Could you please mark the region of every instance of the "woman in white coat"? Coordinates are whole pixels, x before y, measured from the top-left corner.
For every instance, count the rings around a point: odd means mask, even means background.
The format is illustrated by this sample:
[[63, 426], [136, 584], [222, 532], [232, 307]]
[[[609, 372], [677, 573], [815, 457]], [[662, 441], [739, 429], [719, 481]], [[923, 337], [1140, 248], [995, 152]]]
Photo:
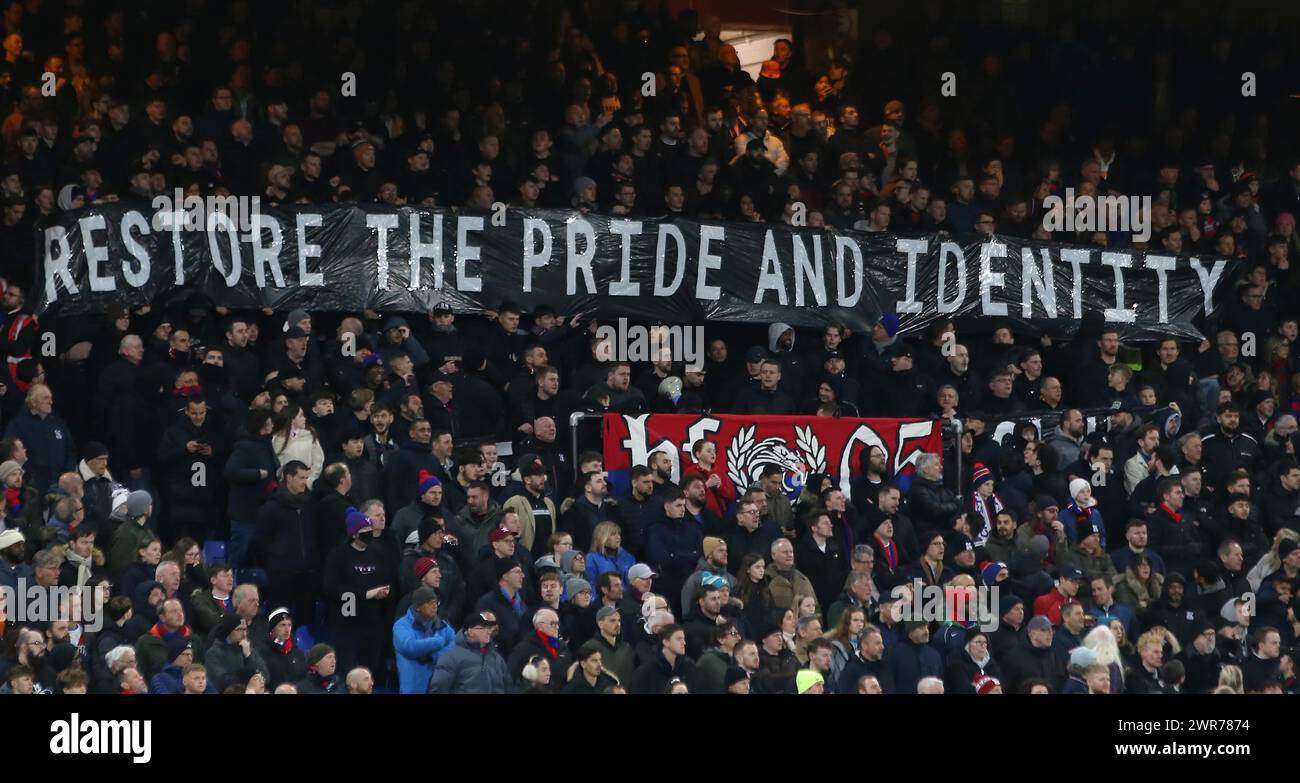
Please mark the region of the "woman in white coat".
[[312, 487], [324, 468], [324, 455], [318, 434], [307, 422], [302, 407], [292, 402], [276, 417], [276, 424], [272, 434], [272, 446], [282, 469], [290, 461], [300, 461], [309, 468], [308, 488]]

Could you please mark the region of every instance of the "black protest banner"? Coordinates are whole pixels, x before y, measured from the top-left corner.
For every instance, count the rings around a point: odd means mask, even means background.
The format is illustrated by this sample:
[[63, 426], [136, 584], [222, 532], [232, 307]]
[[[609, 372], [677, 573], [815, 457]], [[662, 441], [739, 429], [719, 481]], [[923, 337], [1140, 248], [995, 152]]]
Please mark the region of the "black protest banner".
[[733, 321], [817, 327], [834, 318], [862, 331], [886, 312], [898, 312], [905, 331], [917, 331], [938, 318], [965, 320], [999, 318], [1028, 331], [1068, 336], [1086, 312], [1097, 311], [1130, 341], [1166, 336], [1200, 339], [1203, 317], [1213, 313], [1235, 268], [1236, 261], [1076, 246], [1006, 237], [905, 236], [747, 223], [703, 223], [687, 220], [629, 219], [559, 210], [448, 211], [367, 205], [311, 205], [243, 210], [235, 221], [219, 203], [197, 220], [188, 212], [146, 211], [116, 202], [64, 215], [40, 232], [36, 309], [71, 314], [98, 312], [114, 301], [136, 305], [169, 301], [196, 289], [227, 308], [424, 312], [443, 302], [459, 312], [481, 312], [511, 300], [526, 309], [545, 303], [565, 313], [671, 322]]

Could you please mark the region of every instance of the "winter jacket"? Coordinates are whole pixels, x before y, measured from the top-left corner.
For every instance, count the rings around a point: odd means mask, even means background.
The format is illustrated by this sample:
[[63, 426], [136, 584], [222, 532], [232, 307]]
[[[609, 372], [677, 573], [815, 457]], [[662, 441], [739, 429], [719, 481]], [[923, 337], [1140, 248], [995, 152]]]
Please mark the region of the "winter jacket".
[[1187, 519], [1181, 514], [1175, 515], [1162, 504], [1151, 516], [1149, 522], [1149, 547], [1159, 552], [1165, 561], [1170, 572], [1176, 571], [1185, 575], [1190, 574], [1192, 566], [1205, 554], [1206, 548], [1199, 529], [1192, 520]]
[[959, 654], [951, 656], [944, 675], [945, 687], [945, 693], [972, 694], [976, 692], [973, 683], [975, 678], [981, 676], [989, 676], [1004, 681], [1001, 669], [992, 657], [982, 666], [973, 659], [967, 650], [963, 649]]
[[817, 598], [819, 606], [829, 606], [837, 594], [842, 591], [849, 566], [838, 542], [832, 537], [824, 543], [824, 551], [818, 547], [811, 533], [802, 539], [795, 548], [795, 560], [800, 572], [807, 576]]
[[514, 646], [507, 660], [507, 668], [515, 683], [523, 686], [526, 682], [522, 676], [522, 671], [533, 656], [542, 656], [549, 662], [552, 674], [549, 688], [554, 691], [559, 691], [565, 683], [566, 674], [573, 660], [569, 652], [567, 644], [564, 640], [552, 637], [551, 641], [556, 649], [554, 653], [543, 641], [539, 632], [535, 628], [527, 634]]
[[702, 554], [703, 544], [703, 533], [698, 523], [687, 516], [675, 521], [662, 514], [648, 529], [646, 535], [646, 561], [659, 575], [656, 584], [657, 591], [663, 593], [671, 603], [680, 596], [681, 589]]
[[907, 637], [901, 637], [898, 642], [886, 650], [885, 662], [895, 685], [895, 693], [916, 694], [919, 681], [927, 676], [942, 677], [944, 673], [942, 661], [938, 652], [928, 644], [918, 645]]
[[[538, 527], [531, 496], [526, 490], [509, 498], [502, 506], [503, 511], [513, 510], [517, 513], [520, 521], [520, 529], [519, 542], [527, 549], [533, 549]], [[545, 531], [547, 537], [556, 530], [560, 520], [554, 501], [547, 497], [543, 496], [541, 502], [549, 513], [549, 531]], [[545, 545], [547, 541], [543, 540], [539, 544]]]
[[212, 643], [205, 656], [204, 663], [208, 670], [208, 680], [220, 693], [233, 684], [244, 684], [256, 673], [260, 672], [266, 681], [270, 681], [270, 672], [259, 651], [257, 645], [250, 643], [250, 654], [245, 656], [239, 645], [230, 643], [222, 638]]
[[636, 562], [630, 553], [620, 547], [612, 558], [605, 553], [592, 551], [587, 553], [585, 567], [585, 577], [594, 587], [598, 578], [604, 573], [611, 572], [621, 575], [624, 585], [629, 581], [627, 572]]
[[[224, 467], [223, 476], [229, 484], [228, 515], [233, 520], [250, 523], [256, 518], [259, 509], [274, 490], [279, 464], [271, 445], [269, 436], [249, 435], [245, 432], [236, 442]], [[260, 474], [264, 469], [266, 476]]]
[[452, 519], [447, 522], [448, 529], [458, 538], [462, 551], [472, 559], [479, 551], [488, 546], [492, 530], [499, 526], [502, 515], [502, 508], [494, 501], [489, 501], [489, 505], [485, 514], [480, 517], [475, 515], [467, 505]]
[[627, 687], [631, 694], [664, 694], [673, 678], [681, 678], [694, 693], [698, 686], [695, 661], [686, 656], [680, 656], [672, 665], [668, 662], [661, 649], [655, 652], [653, 656], [638, 667]]
[[492, 645], [483, 648], [467, 639], [462, 631], [455, 634], [455, 643], [441, 653], [435, 665], [428, 692], [436, 694], [502, 694], [512, 692], [513, 688], [506, 662]]
[[312, 488], [324, 467], [324, 452], [318, 439], [309, 429], [282, 434], [276, 434], [271, 437], [271, 444], [277, 458], [278, 464], [282, 467], [292, 461], [300, 461], [309, 468], [308, 488]]
[[[599, 507], [586, 498], [585, 494], [580, 494], [573, 502], [570, 508], [561, 515], [559, 529], [570, 534], [573, 538], [574, 549], [585, 550], [590, 549], [592, 532], [599, 523], [606, 521], [621, 522], [618, 505], [615, 501], [608, 499], [604, 500]], [[628, 532], [624, 528], [623, 535], [625, 548], [627, 544]], [[587, 567], [590, 574], [591, 565], [589, 560]]]
[[946, 531], [950, 529], [952, 521], [962, 509], [961, 500], [939, 481], [931, 481], [918, 476], [912, 483], [908, 493], [909, 510], [919, 534], [936, 529]]
[[[214, 431], [211, 418], [207, 419], [202, 427], [195, 427], [188, 417], [183, 416], [163, 432], [156, 454], [158, 468], [163, 472], [162, 480], [166, 490], [167, 517], [172, 529], [196, 532], [212, 531], [219, 521], [220, 505], [217, 494], [221, 485], [220, 478], [227, 459], [225, 440]], [[205, 442], [212, 447], [212, 456], [189, 452], [186, 444], [191, 441]], [[205, 478], [200, 483], [194, 479], [201, 475]]]
[[1202, 437], [1202, 464], [1205, 468], [1203, 493], [1208, 497], [1211, 491], [1217, 493], [1223, 490], [1228, 474], [1238, 468], [1243, 468], [1253, 476], [1261, 458], [1261, 451], [1258, 443], [1251, 435], [1238, 431], [1229, 437], [1219, 428]]
[[76, 447], [68, 426], [58, 414], [53, 413], [43, 418], [38, 417], [25, 406], [20, 413], [7, 424], [4, 437], [21, 439], [28, 452], [28, 461], [23, 465], [26, 476], [25, 483], [42, 490], [54, 484], [59, 474], [73, 469], [77, 465]]
[[1065, 680], [1067, 662], [1056, 647], [1038, 648], [1027, 642], [1008, 654], [1002, 664], [1007, 676], [1003, 681], [1005, 690], [1018, 692], [1023, 682], [1029, 679], [1041, 679], [1046, 681], [1054, 692], [1059, 692]]
[[427, 693], [437, 660], [456, 641], [456, 633], [450, 624], [436, 617], [431, 621], [419, 617], [413, 609], [409, 610], [393, 624], [393, 641], [400, 684], [400, 692], [404, 694], [418, 694]]
[[[731, 596], [735, 595], [738, 583], [736, 577], [727, 572], [725, 567], [713, 566], [702, 556], [695, 565], [695, 569], [687, 579], [681, 591], [681, 604], [684, 610], [688, 610], [695, 605], [698, 591], [703, 582], [705, 573], [722, 577], [730, 589]], [[593, 555], [588, 555], [587, 564], [587, 572], [590, 578], [592, 572], [591, 564]], [[624, 583], [628, 581], [624, 570]], [[632, 563], [629, 559], [629, 568]]]
[[258, 510], [255, 517], [257, 523], [252, 547], [263, 567], [270, 573], [297, 574], [320, 571], [321, 566], [321, 554], [319, 550], [318, 525], [314, 507], [307, 492], [296, 495], [291, 494], [286, 487], [280, 487]]
[[125, 572], [137, 559], [137, 551], [141, 542], [148, 536], [152, 534], [146, 525], [140, 524], [132, 520], [127, 520], [118, 525], [112, 536], [110, 547], [107, 558], [109, 571], [114, 580], [120, 580]]
[[261, 644], [260, 653], [269, 673], [266, 690], [271, 691], [282, 683], [295, 683], [307, 677], [307, 664], [306, 655], [291, 637], [282, 645], [270, 637]]
[[188, 626], [182, 626], [177, 632], [169, 632], [159, 623], [153, 626], [135, 641], [137, 667], [143, 676], [150, 678], [170, 662], [167, 655], [167, 637], [177, 635], [193, 642], [193, 662], [198, 663], [203, 662], [205, 647], [203, 637], [195, 632]]
[[817, 603], [818, 612], [822, 611], [820, 601], [812, 584], [808, 577], [796, 569], [783, 574], [774, 564], [768, 567], [767, 573], [770, 578], [769, 587], [773, 600], [774, 606], [781, 610], [794, 609], [794, 596], [799, 595], [812, 595]]

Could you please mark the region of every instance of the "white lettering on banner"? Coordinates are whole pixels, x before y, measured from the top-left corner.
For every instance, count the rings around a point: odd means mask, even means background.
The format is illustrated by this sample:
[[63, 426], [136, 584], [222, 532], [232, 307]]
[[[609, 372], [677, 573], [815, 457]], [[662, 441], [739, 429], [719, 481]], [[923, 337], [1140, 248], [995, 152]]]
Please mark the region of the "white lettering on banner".
[[[377, 290], [385, 291], [388, 289], [389, 267], [389, 256], [388, 247], [389, 232], [397, 227], [400, 218], [395, 214], [366, 214], [366, 227], [375, 229], [377, 238], [376, 261]], [[264, 286], [259, 280], [259, 288]]]
[[722, 258], [720, 254], [713, 251], [712, 245], [714, 241], [725, 244], [725, 228], [721, 226], [702, 224], [700, 230], [700, 240], [697, 272], [696, 299], [718, 300], [721, 296], [721, 290], [719, 286], [707, 284], [707, 274], [709, 270], [721, 270]]
[[96, 245], [94, 238], [94, 232], [106, 229], [106, 221], [103, 215], [95, 214], [80, 221], [80, 227], [84, 252], [86, 258], [89, 287], [92, 292], [103, 292], [115, 290], [115, 279], [112, 275], [107, 276], [101, 275], [101, 265], [107, 262], [109, 258], [108, 244]]
[[909, 449], [904, 445], [909, 441], [927, 438], [933, 433], [934, 421], [920, 421], [900, 424], [897, 436], [897, 449], [892, 455], [886, 443], [874, 429], [865, 424], [860, 424], [851, 434], [842, 449], [839, 468], [839, 485], [846, 497], [852, 500], [851, 478], [856, 469], [852, 462], [855, 444], [862, 443], [864, 452], [874, 446], [880, 448], [885, 457], [885, 464], [895, 464], [895, 474], [908, 464], [913, 464], [925, 450], [915, 446]]
[[140, 288], [148, 282], [151, 270], [151, 264], [147, 250], [135, 239], [132, 229], [138, 230], [141, 235], [147, 235], [152, 232], [149, 223], [141, 213], [132, 211], [124, 214], [121, 223], [122, 240], [130, 257], [136, 260], [138, 268], [133, 271], [127, 259], [123, 259], [122, 267], [124, 280], [131, 287]]
[[1227, 263], [1226, 259], [1220, 259], [1214, 262], [1210, 270], [1206, 270], [1198, 258], [1192, 257], [1189, 264], [1196, 272], [1200, 281], [1203, 294], [1205, 311], [1209, 312], [1213, 310], [1213, 293], [1225, 269]]
[[[567, 223], [566, 230], [567, 263], [566, 270], [566, 294], [572, 296], [577, 294], [577, 285], [576, 274], [578, 270], [582, 271], [587, 293], [593, 294], [597, 293], [591, 265], [596, 253], [595, 231], [590, 222], [582, 219], [577, 219]], [[584, 247], [581, 253], [577, 250], [577, 240], [581, 236], [584, 241]]]
[[[269, 267], [277, 287], [286, 287], [279, 259], [283, 243], [282, 231], [278, 222], [272, 220], [268, 221], [265, 216], [259, 213], [252, 216], [253, 228], [250, 233], [255, 281], [258, 288], [266, 288], [265, 270]], [[270, 234], [271, 240], [270, 245], [264, 245], [262, 239], [263, 227]]]
[[408, 291], [414, 291], [422, 289], [421, 280], [422, 260], [427, 259], [434, 259], [435, 290], [441, 290], [443, 270], [442, 261], [442, 213], [435, 214], [431, 242], [425, 243], [422, 239], [420, 216], [419, 212], [411, 211], [409, 215], [409, 242], [409, 262]]
[[296, 218], [296, 228], [297, 248], [299, 260], [299, 286], [324, 286], [324, 276], [322, 272], [311, 272], [308, 268], [308, 258], [320, 258], [322, 252], [320, 244], [308, 243], [306, 237], [306, 228], [311, 227], [318, 227], [323, 224], [323, 215], [310, 213], [297, 213]]
[[[918, 257], [923, 253], [928, 253], [930, 243], [926, 240], [916, 239], [899, 239], [896, 243], [896, 250], [907, 255], [907, 266], [906, 287], [904, 299], [895, 303], [895, 312], [900, 315], [922, 313], [924, 304], [916, 299], [916, 278]], [[943, 260], [941, 255], [939, 275], [939, 297], [942, 298]], [[861, 257], [860, 249], [852, 245], [860, 261]]]
[[776, 248], [772, 230], [768, 229], [765, 233], [763, 254], [760, 273], [754, 299], [754, 304], [764, 304], [764, 293], [769, 290], [776, 290], [778, 304], [784, 306], [788, 304], [788, 299], [784, 279], [782, 274], [779, 254]]
[[[966, 296], [966, 259], [961, 246], [953, 242], [945, 242], [940, 245], [938, 275], [936, 292], [937, 298], [937, 312], [942, 313], [954, 312], [959, 309]], [[945, 301], [947, 259], [950, 255], [955, 256], [958, 280], [958, 293], [954, 300], [950, 302]]]
[[[551, 259], [553, 242], [549, 227], [544, 220], [533, 218], [525, 218], [524, 223], [523, 256], [523, 292], [529, 292], [533, 291], [533, 270], [543, 268], [549, 264]], [[540, 253], [536, 248], [536, 238], [540, 235], [541, 241], [541, 248]], [[626, 238], [624, 244], [626, 258]]]
[[[654, 296], [671, 296], [676, 292], [684, 278], [687, 257], [684, 237], [680, 229], [674, 225], [664, 225], [660, 227], [656, 246], [655, 281]], [[676, 247], [676, 264], [675, 273], [671, 286], [664, 285], [664, 271], [667, 260], [667, 243], [670, 238]]]
[[792, 234], [795, 280], [795, 305], [799, 307], [805, 306], [805, 282], [811, 282], [814, 301], [820, 306], [825, 306], [827, 301], [820, 235], [810, 236], [813, 246], [813, 256], [811, 262], [801, 237], [797, 234]]
[[1144, 264], [1146, 268], [1156, 271], [1158, 283], [1157, 293], [1159, 317], [1159, 323], [1169, 323], [1168, 300], [1168, 286], [1167, 273], [1175, 269], [1176, 259], [1170, 256], [1150, 255], [1145, 258]]
[[[237, 285], [242, 272], [240, 245], [237, 227], [226, 214], [220, 211], [209, 212], [207, 237], [213, 265], [222, 276], [229, 287]], [[226, 236], [230, 257], [230, 267], [226, 268], [217, 239], [223, 234]]]
[[1104, 265], [1111, 266], [1114, 271], [1116, 308], [1105, 308], [1104, 315], [1107, 322], [1132, 323], [1136, 322], [1136, 308], [1124, 308], [1124, 279], [1122, 269], [1132, 267], [1132, 257], [1128, 254], [1124, 253], [1102, 252], [1100, 261]]
[[[46, 301], [53, 304], [58, 298], [56, 276], [62, 281], [67, 292], [74, 295], [79, 292], [69, 268], [71, 257], [71, 248], [66, 229], [61, 226], [51, 226], [44, 231], [44, 262], [46, 285]], [[51, 247], [55, 248], [55, 252], [51, 255]]]
[[1073, 316], [1076, 320], [1082, 318], [1082, 265], [1090, 262], [1090, 252], [1084, 249], [1072, 248], [1065, 248], [1060, 251], [1061, 260], [1071, 264], [1073, 272], [1072, 285]]
[[[457, 251], [456, 272], [457, 290], [464, 292], [478, 292], [482, 290], [482, 280], [476, 276], [470, 276], [467, 267], [467, 261], [480, 261], [481, 247], [469, 245], [469, 233], [483, 231], [484, 222], [482, 217], [474, 216], [459, 216], [457, 222]], [[590, 281], [590, 268], [588, 263], [587, 270], [587, 276]], [[441, 290], [441, 280], [438, 280], [437, 290]]]
[[667, 454], [672, 462], [672, 473], [671, 480], [675, 483], [680, 481], [681, 458], [677, 447], [666, 439], [650, 447], [648, 443], [647, 419], [653, 414], [643, 414], [636, 416], [623, 416], [630, 436], [622, 441], [621, 446], [630, 452], [631, 465], [647, 465], [650, 455], [660, 452]]
[[[641, 235], [643, 231], [643, 223], [639, 221], [623, 220], [610, 220], [610, 230], [620, 236], [621, 259], [619, 279], [608, 284], [608, 293], [612, 296], [640, 296], [640, 283], [631, 281], [631, 263], [632, 237]], [[541, 226], [547, 239], [546, 246], [546, 260], [549, 261], [549, 232], [544, 221], [536, 220]], [[531, 270], [527, 270], [527, 255], [526, 258], [526, 284], [531, 285]], [[525, 291], [532, 291], [528, 286]]]
[[981, 246], [980, 255], [980, 285], [982, 314], [986, 316], [1006, 316], [1008, 312], [1007, 305], [1003, 302], [992, 302], [991, 295], [994, 287], [1001, 288], [1005, 286], [1005, 272], [993, 273], [991, 267], [992, 258], [1006, 258], [1006, 246], [998, 242], [986, 242]]
[[688, 427], [686, 433], [686, 438], [681, 447], [682, 452], [695, 464], [693, 457], [693, 451], [696, 443], [711, 434], [717, 433], [721, 428], [722, 422], [718, 419], [706, 416]]
[[[836, 235], [835, 243], [838, 304], [842, 307], [855, 307], [860, 299], [864, 288], [864, 261], [860, 247], [847, 237]], [[846, 294], [845, 263], [846, 255], [852, 255], [853, 273], [853, 291], [851, 295]], [[909, 259], [909, 279], [913, 288], [915, 272], [914, 264]], [[919, 303], [915, 303], [919, 312]], [[906, 311], [900, 309], [899, 312], [912, 312]]]
[[1037, 294], [1049, 319], [1057, 319], [1057, 308], [1053, 269], [1054, 269], [1048, 250], [1044, 247], [1041, 251], [1042, 263], [1041, 269], [1034, 261], [1032, 248], [1022, 248], [1022, 317], [1031, 319], [1033, 311], [1031, 287]]

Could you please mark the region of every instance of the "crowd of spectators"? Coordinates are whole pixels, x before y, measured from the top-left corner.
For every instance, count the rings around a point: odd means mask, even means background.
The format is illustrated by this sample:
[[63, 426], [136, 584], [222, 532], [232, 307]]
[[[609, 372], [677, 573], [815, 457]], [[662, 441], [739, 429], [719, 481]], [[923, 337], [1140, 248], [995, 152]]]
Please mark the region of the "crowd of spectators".
[[[1162, 11], [1129, 39], [1109, 38], [1102, 17], [1041, 29], [961, 16], [931, 1], [908, 32], [870, 28], [825, 56], [785, 38], [751, 78], [714, 18], [667, 14], [664, 3], [490, 2], [291, 4], [282, 15], [248, 2], [123, 5], [15, 0], [0, 7], [3, 279], [0, 587], [89, 588], [106, 597], [99, 629], [82, 612], [92, 593], [65, 602], [70, 618], [31, 622], [4, 606], [0, 667], [4, 693], [425, 692], [1291, 692], [1300, 622], [1289, 605], [1300, 580], [1297, 340], [1300, 168], [1272, 78], [1295, 62], [1274, 16], [1247, 28], [1230, 9], [1200, 49], [1148, 48], [1186, 34], [1176, 13]], [[1163, 340], [1141, 351], [1091, 313], [1071, 339], [1014, 333], [1005, 323], [941, 321], [913, 335], [890, 313], [863, 334], [836, 322], [809, 334], [783, 323], [710, 341], [701, 372], [671, 362], [608, 362], [594, 323], [550, 307], [419, 313], [232, 312], [196, 294], [144, 306], [112, 305], [101, 317], [42, 319], [30, 311], [37, 229], [66, 212], [119, 199], [144, 205], [178, 187], [192, 195], [259, 195], [265, 203], [373, 202], [455, 209], [554, 208], [648, 217], [800, 223], [825, 230], [1003, 235], [1237, 257], [1243, 270], [1200, 343]], [[829, 476], [811, 475], [792, 499], [776, 469], [752, 487], [732, 487], [715, 468], [716, 446], [702, 443], [678, 477], [665, 457], [631, 469], [629, 493], [612, 497], [598, 439], [570, 449], [570, 413], [703, 412], [959, 419], [963, 476], [928, 454], [900, 481], [874, 448], [854, 468], [851, 502]], [[1042, 199], [1069, 189], [1087, 195], [1152, 195], [1152, 239], [1046, 231]], [[946, 589], [945, 622], [910, 619], [913, 595]], [[1245, 48], [1258, 57], [1259, 106], [1240, 96]], [[972, 611], [997, 586], [995, 631]]]

